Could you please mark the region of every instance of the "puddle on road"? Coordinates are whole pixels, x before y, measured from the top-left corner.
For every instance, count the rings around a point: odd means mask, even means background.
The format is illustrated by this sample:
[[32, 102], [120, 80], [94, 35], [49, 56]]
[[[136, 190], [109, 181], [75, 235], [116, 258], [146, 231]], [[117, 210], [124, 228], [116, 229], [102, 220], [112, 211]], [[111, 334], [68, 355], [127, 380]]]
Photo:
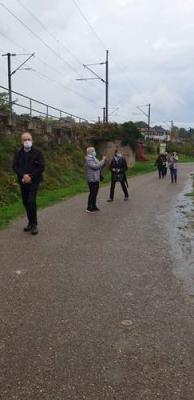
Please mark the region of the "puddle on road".
[[176, 260], [175, 265], [174, 272], [177, 277], [182, 280], [187, 291], [189, 295], [194, 296], [194, 204], [193, 197], [184, 195], [193, 191], [193, 176], [190, 176], [185, 186], [183, 191], [179, 194], [176, 205], [174, 211], [170, 217], [169, 231], [170, 235], [170, 240], [172, 245], [172, 249], [173, 257]]

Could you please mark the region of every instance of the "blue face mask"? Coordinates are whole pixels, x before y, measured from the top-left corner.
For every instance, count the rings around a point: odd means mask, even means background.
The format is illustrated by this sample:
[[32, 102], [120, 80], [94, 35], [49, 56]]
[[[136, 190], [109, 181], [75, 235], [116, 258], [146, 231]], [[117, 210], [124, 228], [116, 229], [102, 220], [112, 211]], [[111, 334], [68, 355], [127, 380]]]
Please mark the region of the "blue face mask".
[[96, 152], [94, 151], [91, 153], [93, 157], [96, 157]]

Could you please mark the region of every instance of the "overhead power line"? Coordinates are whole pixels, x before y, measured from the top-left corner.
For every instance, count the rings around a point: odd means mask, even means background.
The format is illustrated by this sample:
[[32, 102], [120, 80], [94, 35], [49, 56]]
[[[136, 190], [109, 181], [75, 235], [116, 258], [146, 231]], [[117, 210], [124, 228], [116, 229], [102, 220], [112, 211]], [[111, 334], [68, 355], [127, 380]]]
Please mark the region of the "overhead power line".
[[87, 97], [82, 95], [70, 88], [66, 86], [62, 83], [52, 78], [51, 78], [44, 74], [39, 71], [31, 69], [33, 70], [31, 71], [33, 71], [42, 77], [53, 83], [54, 83], [67, 90], [70, 91], [80, 97], [90, 102], [95, 103], [94, 100], [91, 99]]
[[[95, 102], [91, 99], [71, 89], [66, 86], [61, 82], [54, 80], [54, 79], [47, 76], [36, 70], [32, 70], [35, 72], [40, 76], [44, 77], [45, 78], [49, 81], [56, 84], [61, 87], [65, 88], [66, 90], [70, 91], [75, 94], [79, 97], [84, 99], [90, 102], [94, 103]], [[36, 57], [37, 61], [38, 60], [44, 65], [49, 68], [53, 71], [58, 74], [60, 73], [61, 75], [61, 71], [58, 70], [54, 67], [47, 63], [41, 58], [37, 56]], [[27, 52], [27, 49], [25, 48], [15, 41], [11, 39], [3, 33], [0, 30], [0, 35], [5, 38], [12, 43], [23, 50], [23, 51]], [[4, 48], [0, 51], [5, 52]], [[17, 62], [16, 64], [15, 62], [14, 65], [18, 66]], [[73, 83], [74, 81], [72, 80], [71, 82]]]
[[7, 7], [2, 3], [0, 1], [0, 5], [11, 15], [19, 22], [37, 39], [52, 52], [65, 64], [69, 66], [74, 72], [77, 72], [77, 70], [70, 64], [62, 58], [60, 54], [59, 54], [48, 44], [38, 35], [29, 27], [14, 13]]
[[74, 55], [72, 51], [67, 47], [58, 39], [52, 34], [42, 22], [39, 18], [34, 15], [31, 10], [24, 5], [21, 0], [16, 0], [35, 21], [48, 33], [51, 38], [55, 40], [58, 44], [62, 46], [62, 48], [66, 51], [80, 64], [82, 64], [82, 62], [78, 59], [76, 55]]
[[[20, 44], [14, 40], [10, 38], [6, 35], [0, 31], [0, 35], [19, 48], [26, 52], [29, 51], [25, 48]], [[60, 73], [61, 75], [61, 71], [60, 71], [56, 68], [45, 62], [41, 57], [36, 55], [36, 59], [40, 61], [40, 62], [46, 66], [51, 69], [58, 74]], [[4, 51], [3, 49], [2, 51]]]
[[78, 10], [80, 14], [87, 24], [92, 32], [95, 36], [103, 48], [105, 50], [106, 50], [106, 46], [105, 45], [93, 27], [87, 18], [84, 13], [81, 9], [76, 0], [72, 0], [74, 4]]

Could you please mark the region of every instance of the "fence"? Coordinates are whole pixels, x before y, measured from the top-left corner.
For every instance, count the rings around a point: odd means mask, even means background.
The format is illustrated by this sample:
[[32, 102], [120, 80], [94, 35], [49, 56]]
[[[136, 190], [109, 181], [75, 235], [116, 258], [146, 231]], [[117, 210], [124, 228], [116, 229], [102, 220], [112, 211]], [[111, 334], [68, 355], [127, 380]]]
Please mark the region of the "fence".
[[[16, 109], [18, 107], [24, 109], [28, 111], [27, 114], [29, 114], [32, 118], [34, 114], [43, 116], [47, 119], [49, 118], [53, 118], [59, 120], [65, 117], [69, 117], [74, 118], [76, 122], [80, 122], [83, 121], [87, 122], [87, 120], [83, 118], [73, 114], [57, 108], [35, 99], [27, 96], [21, 93], [11, 90], [12, 95], [14, 95], [15, 99], [13, 99], [14, 104], [12, 106], [13, 109]], [[9, 93], [9, 89], [5, 87], [0, 85], [0, 90], [3, 92]], [[23, 105], [22, 103], [23, 100]]]

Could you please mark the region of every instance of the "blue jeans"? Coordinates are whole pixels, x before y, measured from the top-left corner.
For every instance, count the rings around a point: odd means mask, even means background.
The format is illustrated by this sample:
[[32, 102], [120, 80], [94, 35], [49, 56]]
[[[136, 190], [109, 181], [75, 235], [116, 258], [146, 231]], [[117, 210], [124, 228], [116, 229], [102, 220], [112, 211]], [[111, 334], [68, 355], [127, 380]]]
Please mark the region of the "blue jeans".
[[175, 183], [173, 182], [177, 183], [177, 169], [175, 168], [170, 168], [171, 179], [171, 183]]

